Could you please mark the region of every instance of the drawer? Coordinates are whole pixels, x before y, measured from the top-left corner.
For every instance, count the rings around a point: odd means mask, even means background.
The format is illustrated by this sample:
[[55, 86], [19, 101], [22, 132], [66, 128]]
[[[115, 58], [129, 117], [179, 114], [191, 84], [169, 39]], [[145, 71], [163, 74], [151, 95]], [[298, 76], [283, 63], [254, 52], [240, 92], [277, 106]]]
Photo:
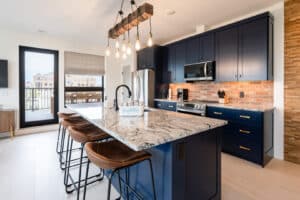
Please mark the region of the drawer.
[[263, 114], [262, 112], [246, 111], [244, 111], [240, 110], [236, 112], [235, 118], [234, 120], [241, 124], [244, 124], [257, 127], [262, 127], [262, 118]]
[[164, 102], [164, 108], [163, 109], [172, 111], [176, 111], [176, 108], [177, 104], [173, 102]]
[[220, 108], [216, 107], [212, 107], [208, 106], [206, 111], [206, 115], [209, 117], [214, 118], [228, 120], [232, 120], [236, 114], [235, 115], [236, 111], [236, 110]]
[[262, 158], [261, 153], [261, 143], [256, 143], [255, 141], [246, 139], [247, 138], [239, 138], [239, 140], [236, 147], [236, 153], [237, 153], [239, 157], [258, 163], [260, 163]]
[[236, 134], [237, 134], [239, 138], [244, 138], [246, 139], [255, 141], [257, 143], [261, 143], [262, 141], [262, 136], [263, 134], [261, 128], [255, 126], [240, 124], [235, 124], [236, 128]]
[[155, 108], [163, 109], [163, 103], [165, 102], [159, 101], [155, 101], [154, 104]]

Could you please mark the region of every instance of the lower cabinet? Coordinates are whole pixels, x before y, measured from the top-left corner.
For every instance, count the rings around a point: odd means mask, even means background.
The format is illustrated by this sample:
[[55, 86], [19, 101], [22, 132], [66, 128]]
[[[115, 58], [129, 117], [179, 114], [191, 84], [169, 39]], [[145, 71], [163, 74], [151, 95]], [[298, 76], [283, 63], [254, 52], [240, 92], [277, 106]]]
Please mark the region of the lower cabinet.
[[272, 158], [274, 153], [273, 144], [273, 111], [259, 112], [231, 109], [212, 107], [209, 106], [207, 109], [207, 117], [228, 120], [228, 125], [224, 129], [222, 137], [222, 151], [256, 163], [265, 166]]
[[160, 109], [172, 111], [176, 112], [176, 104], [177, 106], [176, 102], [160, 101], [154, 101], [154, 104], [155, 108], [159, 108]]

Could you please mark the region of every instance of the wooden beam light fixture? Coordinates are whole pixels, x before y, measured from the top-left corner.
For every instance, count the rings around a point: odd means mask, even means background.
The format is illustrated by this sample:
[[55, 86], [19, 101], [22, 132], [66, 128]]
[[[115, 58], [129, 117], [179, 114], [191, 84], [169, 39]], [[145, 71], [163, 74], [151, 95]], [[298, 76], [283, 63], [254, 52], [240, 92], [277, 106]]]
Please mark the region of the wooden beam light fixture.
[[[124, 59], [128, 56], [124, 54], [131, 54], [130, 32], [135, 26], [137, 31], [136, 36], [136, 42], [135, 44], [136, 50], [140, 50], [139, 31], [139, 24], [147, 20], [149, 20], [150, 29], [148, 43], [147, 41], [148, 46], [152, 46], [152, 33], [151, 18], [153, 15], [153, 4], [145, 3], [137, 8], [136, 4], [134, 0], [130, 0], [131, 6], [131, 11], [125, 18], [124, 15], [123, 8], [124, 0], [122, 0], [121, 8], [118, 12], [115, 24], [112, 28], [109, 29], [108, 34], [108, 40], [106, 52], [106, 56], [110, 56], [110, 44], [109, 40], [111, 39], [116, 40], [116, 58], [120, 58], [120, 53], [122, 50]], [[123, 35], [123, 40], [121, 46], [119, 42], [119, 37]], [[126, 33], [128, 41], [126, 43]], [[120, 47], [122, 47], [121, 49], [120, 51]]]

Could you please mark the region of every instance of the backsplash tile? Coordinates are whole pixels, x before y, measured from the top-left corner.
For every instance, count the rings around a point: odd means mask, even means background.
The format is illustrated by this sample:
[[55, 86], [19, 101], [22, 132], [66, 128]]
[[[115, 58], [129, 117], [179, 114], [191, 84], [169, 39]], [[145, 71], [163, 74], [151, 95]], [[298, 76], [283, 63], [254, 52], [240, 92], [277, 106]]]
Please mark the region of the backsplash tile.
[[[206, 82], [184, 83], [175, 83], [169, 85], [172, 90], [172, 98], [176, 98], [177, 92], [177, 88], [187, 88], [189, 91], [189, 100], [197, 99], [204, 100], [211, 100], [218, 101], [218, 97], [217, 92], [219, 90], [224, 90], [229, 98], [229, 103], [244, 104], [257, 104], [261, 103], [268, 104], [273, 104], [273, 81], [253, 81], [249, 82], [228, 82], [222, 83]], [[240, 92], [244, 92], [244, 98], [240, 98]]]

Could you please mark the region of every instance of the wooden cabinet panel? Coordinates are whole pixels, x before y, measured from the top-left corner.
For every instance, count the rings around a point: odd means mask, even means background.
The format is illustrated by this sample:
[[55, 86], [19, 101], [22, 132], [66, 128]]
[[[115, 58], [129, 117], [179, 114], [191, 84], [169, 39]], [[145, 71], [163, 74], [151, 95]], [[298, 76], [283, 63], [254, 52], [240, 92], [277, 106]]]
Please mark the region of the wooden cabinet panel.
[[0, 110], [0, 133], [3, 132], [10, 132], [10, 133], [12, 137], [14, 136], [15, 124], [15, 111], [10, 111]]
[[239, 75], [238, 79], [243, 81], [252, 80], [250, 81], [257, 80], [268, 80], [268, 47], [269, 49], [268, 42], [268, 18], [264, 18], [247, 23], [243, 24], [239, 27], [239, 57], [240, 55], [239, 64]]
[[216, 35], [216, 76], [217, 81], [223, 82], [228, 81], [237, 81], [238, 57], [238, 31], [237, 27], [232, 27], [234, 28], [230, 28], [217, 32]]

